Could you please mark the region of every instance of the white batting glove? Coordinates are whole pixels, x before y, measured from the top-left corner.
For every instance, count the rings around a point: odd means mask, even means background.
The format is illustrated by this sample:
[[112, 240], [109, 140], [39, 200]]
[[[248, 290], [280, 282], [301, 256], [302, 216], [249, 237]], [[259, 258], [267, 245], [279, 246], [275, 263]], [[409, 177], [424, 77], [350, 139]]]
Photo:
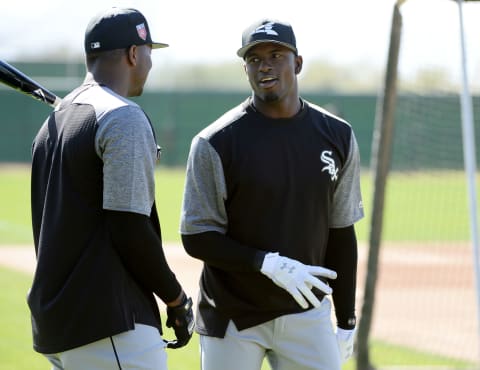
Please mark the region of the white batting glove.
[[355, 329], [348, 330], [339, 328], [337, 328], [336, 338], [340, 354], [342, 365], [353, 355], [354, 345]]
[[311, 292], [312, 287], [316, 287], [326, 294], [331, 294], [333, 289], [321, 280], [314, 276], [319, 276], [331, 279], [335, 279], [337, 275], [335, 271], [318, 266], [305, 265], [296, 260], [281, 256], [277, 253], [268, 253], [265, 257], [260, 271], [272, 280], [275, 284], [284, 289], [291, 294], [298, 304], [304, 309], [308, 308], [308, 304], [305, 298], [315, 307], [320, 307], [320, 302], [315, 295]]

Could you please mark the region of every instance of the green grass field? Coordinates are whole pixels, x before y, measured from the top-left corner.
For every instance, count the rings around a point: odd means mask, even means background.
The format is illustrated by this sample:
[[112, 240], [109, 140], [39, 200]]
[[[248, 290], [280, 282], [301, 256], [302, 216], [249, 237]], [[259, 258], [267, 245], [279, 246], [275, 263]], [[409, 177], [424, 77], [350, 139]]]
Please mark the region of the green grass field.
[[[0, 370], [46, 370], [50, 368], [48, 362], [40, 355], [33, 351], [32, 344], [30, 322], [28, 310], [26, 303], [26, 295], [31, 283], [31, 277], [26, 274], [0, 267], [0, 287], [2, 287], [2, 300], [0, 306], [0, 325], [2, 332], [0, 339]], [[417, 352], [411, 350], [374, 341], [372, 345], [371, 357], [374, 364], [380, 366], [384, 365], [393, 366], [400, 365], [431, 366], [440, 365], [458, 369], [467, 369], [469, 364], [440, 357]], [[199, 351], [198, 336], [194, 335], [191, 342], [186, 347], [176, 350], [168, 350], [170, 370], [199, 370]], [[344, 366], [343, 370], [354, 370], [354, 360], [353, 359]], [[174, 338], [172, 333], [168, 328], [165, 333], [165, 338]], [[262, 370], [271, 368], [265, 363]]]
[[[397, 241], [463, 241], [469, 239], [469, 226], [466, 190], [464, 175], [460, 172], [439, 173], [393, 174], [388, 181], [383, 236], [384, 240]], [[0, 244], [30, 244], [32, 240], [30, 218], [30, 207], [29, 168], [25, 166], [0, 166]], [[163, 241], [179, 242], [179, 224], [181, 203], [184, 184], [184, 168], [174, 169], [162, 167], [156, 171], [156, 200], [162, 228]], [[370, 206], [372, 198], [372, 180], [369, 174], [362, 176], [362, 189], [366, 217], [356, 224], [358, 240], [367, 241], [370, 222]]]
[[[469, 240], [467, 200], [463, 173], [439, 173], [437, 174], [393, 174], [389, 180], [384, 223], [384, 239], [394, 241], [422, 240], [429, 241]], [[28, 275], [0, 267], [0, 285], [3, 289], [0, 307], [0, 325], [2, 332], [0, 339], [0, 370], [5, 369], [49, 369], [47, 361], [33, 351], [31, 347], [30, 323], [25, 298], [32, 278]], [[31, 244], [29, 170], [28, 166], [0, 166], [0, 245]], [[178, 228], [182, 195], [184, 183], [184, 169], [162, 168], [156, 172], [156, 200], [162, 226], [163, 240], [171, 242], [179, 242]], [[371, 343], [372, 362], [380, 368], [384, 365], [393, 366], [433, 366], [437, 365], [459, 369], [468, 369], [471, 364], [422, 353], [411, 350], [375, 341]], [[170, 370], [190, 370], [199, 369], [198, 337], [194, 336], [191, 343], [184, 349], [168, 351]], [[356, 225], [359, 241], [368, 241], [368, 233], [372, 184], [371, 178], [366, 174], [362, 179], [362, 191], [364, 199], [366, 218]], [[347, 370], [354, 369], [354, 362], [350, 361], [343, 369]], [[265, 363], [263, 370], [270, 369]]]

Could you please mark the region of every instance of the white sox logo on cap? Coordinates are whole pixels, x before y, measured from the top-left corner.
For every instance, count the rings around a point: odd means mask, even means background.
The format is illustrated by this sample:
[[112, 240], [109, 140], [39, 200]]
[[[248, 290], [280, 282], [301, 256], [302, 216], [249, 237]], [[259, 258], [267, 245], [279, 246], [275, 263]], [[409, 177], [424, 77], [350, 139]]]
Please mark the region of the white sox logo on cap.
[[242, 36], [242, 47], [237, 50], [237, 55], [244, 58], [249, 49], [261, 43], [276, 43], [292, 50], [297, 56], [296, 42], [293, 30], [290, 24], [271, 19], [263, 19], [262, 21], [256, 22], [243, 31]]
[[273, 35], [278, 36], [278, 34], [273, 28], [273, 27], [275, 23], [273, 22], [269, 22], [255, 29], [251, 34], [251, 35], [259, 33], [264, 33], [268, 35]]

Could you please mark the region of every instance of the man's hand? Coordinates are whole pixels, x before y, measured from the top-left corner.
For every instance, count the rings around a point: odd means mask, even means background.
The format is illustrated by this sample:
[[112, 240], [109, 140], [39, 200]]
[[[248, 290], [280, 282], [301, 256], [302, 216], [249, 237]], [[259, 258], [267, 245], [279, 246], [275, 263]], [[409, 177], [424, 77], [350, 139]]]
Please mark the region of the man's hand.
[[354, 346], [354, 339], [355, 329], [348, 330], [339, 328], [337, 328], [336, 336], [342, 364], [346, 362], [353, 354]]
[[326, 294], [332, 294], [332, 289], [325, 283], [314, 276], [320, 276], [335, 280], [337, 272], [318, 266], [305, 265], [296, 260], [281, 256], [277, 253], [268, 253], [265, 257], [260, 271], [272, 280], [275, 284], [284, 289], [291, 295], [302, 308], [308, 308], [308, 304], [305, 298], [315, 307], [320, 307], [320, 302], [315, 295], [311, 292], [312, 287], [316, 287]]
[[189, 341], [193, 333], [194, 327], [194, 317], [192, 309], [193, 304], [192, 299], [185, 295], [180, 305], [172, 307], [168, 306], [167, 309], [167, 319], [166, 326], [173, 329], [177, 340], [165, 341], [167, 344], [167, 348], [179, 348], [185, 346]]

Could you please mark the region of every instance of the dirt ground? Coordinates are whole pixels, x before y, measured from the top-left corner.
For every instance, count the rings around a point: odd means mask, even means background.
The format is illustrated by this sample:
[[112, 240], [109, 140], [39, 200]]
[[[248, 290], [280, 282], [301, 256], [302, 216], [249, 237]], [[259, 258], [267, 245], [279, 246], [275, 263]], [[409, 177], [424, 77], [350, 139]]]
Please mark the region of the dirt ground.
[[[478, 362], [480, 355], [479, 349], [480, 345], [478, 326], [474, 271], [472, 259], [472, 249], [467, 245], [390, 245], [383, 248], [381, 254], [372, 327], [372, 338], [377, 338], [431, 353]], [[367, 249], [361, 247], [361, 253], [359, 273], [358, 309], [361, 309], [362, 288], [364, 284]]]
[[[477, 315], [474, 271], [471, 247], [463, 244], [433, 245], [412, 245], [396, 244], [383, 246], [380, 256], [379, 275], [376, 292], [371, 338], [384, 340], [396, 344], [445, 356], [473, 361], [480, 360], [480, 345]], [[198, 280], [201, 269], [201, 263], [187, 255], [182, 248], [174, 245], [165, 245], [165, 253], [171, 267], [186, 290], [195, 298], [198, 292]], [[35, 261], [32, 247], [4, 246], [0, 248], [0, 264], [32, 275], [35, 265]], [[360, 316], [362, 306], [363, 288], [366, 270], [367, 250], [366, 246], [360, 246], [357, 297], [357, 315]]]

